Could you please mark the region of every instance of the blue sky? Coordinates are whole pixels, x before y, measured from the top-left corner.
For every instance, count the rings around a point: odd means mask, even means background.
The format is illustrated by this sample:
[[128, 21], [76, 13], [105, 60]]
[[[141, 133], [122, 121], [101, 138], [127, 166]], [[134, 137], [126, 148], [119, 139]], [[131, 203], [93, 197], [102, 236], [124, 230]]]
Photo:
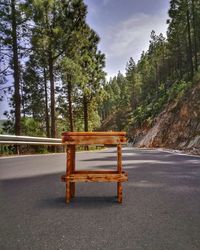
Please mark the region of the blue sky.
[[99, 35], [101, 39], [99, 47], [106, 56], [106, 64], [107, 78], [111, 77], [117, 74], [119, 70], [124, 73], [126, 64], [130, 57], [132, 56], [135, 61], [139, 59], [142, 52], [147, 50], [150, 38], [150, 34], [153, 29], [155, 30], [157, 34], [162, 33], [165, 35], [167, 29], [166, 20], [168, 16], [167, 14], [169, 7], [169, 0], [85, 0], [85, 2], [88, 7], [88, 13], [87, 20], [89, 24]]

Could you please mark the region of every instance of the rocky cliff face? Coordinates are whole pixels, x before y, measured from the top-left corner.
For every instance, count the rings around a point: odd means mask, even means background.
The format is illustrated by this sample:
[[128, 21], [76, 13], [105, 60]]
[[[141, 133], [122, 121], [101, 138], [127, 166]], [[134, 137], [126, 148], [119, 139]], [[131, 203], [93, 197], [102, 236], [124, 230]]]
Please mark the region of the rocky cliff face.
[[200, 83], [187, 93], [179, 100], [173, 103], [168, 104], [165, 110], [155, 119], [153, 128], [148, 129], [144, 129], [137, 131], [137, 135], [139, 135], [136, 145], [140, 147], [159, 147], [176, 149], [181, 150], [189, 151], [196, 154], [200, 154]]

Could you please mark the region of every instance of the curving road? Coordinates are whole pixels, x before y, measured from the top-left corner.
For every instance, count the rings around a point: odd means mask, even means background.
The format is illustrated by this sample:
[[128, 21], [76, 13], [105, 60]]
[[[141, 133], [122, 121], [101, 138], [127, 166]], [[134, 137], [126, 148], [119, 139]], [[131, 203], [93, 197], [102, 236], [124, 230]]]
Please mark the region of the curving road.
[[[58, 249], [81, 250], [99, 249], [120, 250], [129, 249], [133, 250], [142, 249], [155, 250], [160, 249], [179, 250], [200, 250], [200, 157], [181, 155], [161, 151], [149, 150], [140, 150], [132, 148], [123, 148], [123, 164], [129, 175], [129, 181], [123, 185], [123, 205], [116, 203], [116, 184], [110, 183], [88, 183], [78, 184], [76, 197], [71, 204], [66, 205], [64, 197], [65, 193], [65, 185], [60, 182], [60, 177], [63, 173], [65, 168], [65, 154], [20, 157], [5, 159], [0, 159], [0, 250], [8, 250], [17, 249], [22, 250], [32, 249], [37, 250], [54, 250]], [[80, 168], [113, 168], [116, 160], [116, 152], [114, 147], [103, 151], [77, 154], [77, 163]]]

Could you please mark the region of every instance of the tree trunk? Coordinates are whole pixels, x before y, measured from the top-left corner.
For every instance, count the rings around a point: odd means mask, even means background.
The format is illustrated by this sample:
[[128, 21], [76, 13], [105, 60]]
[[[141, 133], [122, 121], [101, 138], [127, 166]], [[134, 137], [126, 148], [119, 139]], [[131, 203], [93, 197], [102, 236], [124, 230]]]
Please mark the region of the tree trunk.
[[194, 0], [192, 0], [192, 8], [193, 24], [193, 28], [194, 36], [193, 34], [194, 40], [194, 55], [195, 71], [199, 70], [198, 69], [198, 63], [197, 48], [197, 32], [196, 28], [197, 30], [196, 20], [195, 5]]
[[21, 95], [20, 93], [21, 99], [21, 105], [22, 107], [21, 112], [21, 116], [22, 114], [24, 119], [26, 117], [25, 106], [25, 99], [23, 90], [24, 88], [24, 84], [22, 80], [20, 88]]
[[72, 102], [72, 86], [70, 77], [68, 76], [67, 82], [68, 81], [67, 85], [68, 91], [67, 95], [68, 97], [68, 103], [69, 119], [70, 126], [70, 130], [72, 133], [74, 129], [73, 122], [73, 117]]
[[83, 97], [83, 102], [84, 116], [84, 131], [87, 132], [88, 132], [88, 107], [87, 98], [85, 94]]
[[54, 83], [53, 66], [53, 61], [51, 49], [51, 47], [50, 45], [49, 52], [49, 59], [48, 57], [49, 69], [50, 84], [51, 100], [51, 137], [54, 138], [56, 137], [55, 119], [55, 94]]
[[189, 53], [189, 58], [190, 68], [191, 78], [193, 77], [194, 73], [193, 67], [192, 52], [192, 48], [191, 33], [190, 22], [190, 18], [188, 6], [187, 7], [187, 13], [186, 11], [187, 19], [187, 27], [188, 37]]
[[17, 34], [16, 14], [15, 4], [15, 0], [12, 0], [11, 3], [11, 7], [12, 25], [12, 43], [13, 59], [14, 75], [13, 73], [14, 81], [14, 88], [15, 86], [14, 95], [15, 113], [15, 133], [16, 135], [20, 135], [21, 126], [20, 121], [21, 123], [21, 112], [20, 114], [21, 109], [21, 105], [20, 86], [20, 77], [19, 66], [18, 53]]
[[49, 120], [48, 105], [48, 99], [47, 84], [47, 79], [45, 66], [43, 70], [44, 77], [44, 81], [45, 97], [45, 117], [46, 129], [46, 133], [47, 137], [51, 137], [50, 136]]
[[182, 57], [181, 48], [179, 36], [177, 36], [178, 42], [178, 57], [177, 55], [178, 63], [178, 67], [180, 79], [182, 79], [183, 75], [182, 64]]
[[156, 96], [158, 96], [159, 80], [158, 73], [158, 65], [156, 60], [155, 63], [155, 75], [156, 89]]

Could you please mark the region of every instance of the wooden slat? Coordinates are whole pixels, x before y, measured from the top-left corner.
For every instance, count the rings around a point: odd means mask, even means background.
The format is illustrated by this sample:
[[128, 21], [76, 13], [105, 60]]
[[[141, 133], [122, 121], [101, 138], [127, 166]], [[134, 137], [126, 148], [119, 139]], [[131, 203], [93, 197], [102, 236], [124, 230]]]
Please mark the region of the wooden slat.
[[[100, 174], [118, 174], [118, 171], [110, 170], [78, 170], [73, 173], [79, 175], [95, 174], [99, 175]], [[67, 177], [67, 175], [62, 175], [61, 178], [62, 181], [65, 182]], [[126, 172], [123, 171], [122, 174], [123, 175], [127, 177], [128, 176]]]
[[126, 142], [126, 137], [125, 139], [126, 133], [127, 132], [65, 132], [63, 133], [62, 134], [62, 143], [70, 145], [77, 144], [77, 145], [102, 144], [106, 145], [111, 144], [127, 143]]
[[126, 132], [64, 132], [63, 131], [62, 136], [66, 136], [64, 135], [69, 136], [126, 136]]
[[77, 170], [73, 173], [78, 174], [103, 174], [101, 173], [106, 174], [116, 174], [119, 172], [115, 170]]
[[123, 182], [128, 180], [128, 178], [126, 174], [72, 174], [69, 176], [65, 176], [65, 175], [61, 177], [62, 181], [79, 182], [120, 182], [118, 181]]
[[97, 136], [63, 136], [62, 138], [62, 142], [63, 144], [72, 145], [83, 145], [96, 144], [111, 145], [115, 145], [120, 144], [118, 143], [125, 144], [126, 142], [126, 138], [121, 136], [109, 136], [105, 137]]

